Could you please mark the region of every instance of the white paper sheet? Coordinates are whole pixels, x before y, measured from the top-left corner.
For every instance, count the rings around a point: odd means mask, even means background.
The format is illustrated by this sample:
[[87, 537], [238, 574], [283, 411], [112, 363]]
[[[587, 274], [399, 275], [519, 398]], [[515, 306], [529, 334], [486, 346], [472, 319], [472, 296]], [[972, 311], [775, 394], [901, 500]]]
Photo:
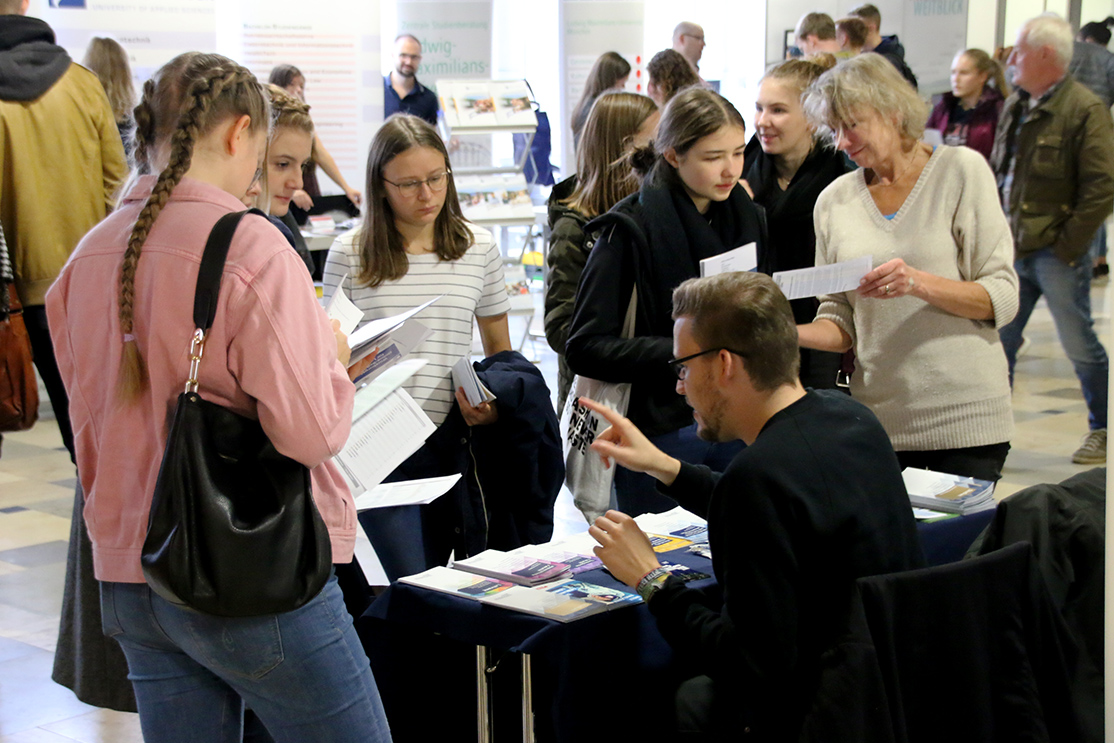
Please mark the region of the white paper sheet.
[[746, 271], [751, 271], [757, 268], [757, 259], [756, 242], [751, 242], [725, 253], [700, 260], [700, 277], [707, 277], [729, 272]]
[[424, 442], [437, 428], [405, 390], [397, 389], [353, 423], [348, 442], [335, 459], [354, 496], [358, 496], [380, 484], [390, 472], [421, 447]]
[[356, 539], [354, 553], [360, 567], [367, 581], [370, 586], [388, 586], [390, 582], [369, 538], [361, 525], [357, 521]]
[[399, 387], [416, 372], [426, 365], [427, 359], [407, 359], [387, 369], [374, 379], [367, 382], [358, 389], [355, 396], [353, 410], [353, 421], [357, 420]]
[[347, 336], [351, 335], [363, 318], [363, 312], [354, 305], [344, 291], [340, 288], [348, 278], [348, 273], [338, 283], [337, 288], [326, 307], [328, 318], [340, 321], [340, 331]]
[[380, 484], [354, 499], [357, 510], [408, 505], [423, 505], [431, 502], [447, 492], [461, 477], [460, 473], [448, 476]]
[[818, 267], [776, 272], [771, 276], [789, 300], [855, 290], [859, 287], [861, 278], [873, 269], [872, 256], [865, 256], [851, 260]]
[[951, 489], [964, 479], [956, 476], [917, 468], [909, 467], [902, 470], [902, 477], [908, 494], [923, 496], [937, 496]]

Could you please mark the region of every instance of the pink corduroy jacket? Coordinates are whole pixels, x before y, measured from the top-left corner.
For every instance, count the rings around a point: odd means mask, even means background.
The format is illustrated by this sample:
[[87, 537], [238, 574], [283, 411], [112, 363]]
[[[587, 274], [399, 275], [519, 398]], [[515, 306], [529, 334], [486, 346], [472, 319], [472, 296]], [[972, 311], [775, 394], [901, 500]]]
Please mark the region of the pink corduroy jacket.
[[[219, 216], [244, 208], [230, 193], [200, 181], [185, 179], [173, 192], [143, 246], [136, 277], [133, 334], [149, 371], [149, 387], [139, 400], [124, 404], [116, 393], [123, 339], [117, 308], [122, 257], [132, 226], [154, 183], [154, 176], [140, 178], [119, 209], [86, 235], [47, 294], [46, 307], [58, 364], [69, 395], [79, 475], [86, 499], [84, 514], [92, 542], [96, 579], [115, 582], [144, 582], [140, 560], [151, 500], [175, 403], [188, 375], [195, 284], [207, 236]], [[350, 430], [354, 389], [337, 357], [334, 336], [302, 261], [274, 226], [259, 216], [244, 217], [231, 244], [223, 275], [216, 317], [205, 346], [198, 379], [201, 396], [244, 415], [258, 418], [278, 451], [312, 468], [313, 495], [330, 533], [334, 563], [351, 561], [357, 520], [353, 499], [331, 458], [344, 445]]]

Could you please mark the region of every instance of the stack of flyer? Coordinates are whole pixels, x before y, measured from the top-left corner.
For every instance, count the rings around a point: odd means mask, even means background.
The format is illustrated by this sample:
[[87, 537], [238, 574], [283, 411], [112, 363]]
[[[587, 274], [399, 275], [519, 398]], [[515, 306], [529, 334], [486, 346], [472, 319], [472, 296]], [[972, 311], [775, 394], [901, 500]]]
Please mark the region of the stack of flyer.
[[927, 509], [931, 511], [951, 514], [966, 515], [994, 508], [996, 504], [994, 497], [994, 484], [989, 481], [936, 472], [924, 469], [907, 468], [901, 473], [912, 505], [915, 509]]
[[532, 586], [571, 576], [571, 571], [567, 565], [543, 559], [538, 559], [522, 553], [515, 554], [489, 549], [472, 557], [454, 561], [453, 568], [522, 585]]
[[540, 585], [532, 588], [496, 578], [476, 575], [470, 572], [442, 567], [434, 567], [422, 573], [402, 578], [400, 582], [479, 601], [482, 603], [531, 614], [564, 623], [607, 611], [613, 608], [641, 603], [641, 598], [636, 594], [588, 583], [574, 579]]

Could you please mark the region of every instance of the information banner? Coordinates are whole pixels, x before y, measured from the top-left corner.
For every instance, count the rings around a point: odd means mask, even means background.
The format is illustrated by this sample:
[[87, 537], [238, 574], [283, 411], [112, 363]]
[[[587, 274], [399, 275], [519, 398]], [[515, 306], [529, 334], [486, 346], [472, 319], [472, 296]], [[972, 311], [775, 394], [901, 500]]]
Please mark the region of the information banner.
[[904, 17], [904, 33], [901, 38], [906, 50], [905, 60], [918, 78], [919, 90], [924, 97], [949, 90], [951, 65], [955, 55], [967, 47], [968, 0], [911, 0], [905, 4]]
[[[265, 83], [276, 64], [291, 64], [299, 68], [305, 77], [305, 95], [318, 134], [350, 185], [360, 191], [364, 188], [367, 147], [383, 116], [383, 85], [378, 70], [380, 55], [378, 0], [331, 0], [328, 13], [307, 12], [305, 4], [299, 0], [240, 0], [236, 2], [222, 2], [217, 11], [217, 47], [220, 52], [241, 62]], [[325, 173], [319, 168], [318, 173], [327, 184]]]
[[566, 143], [565, 152], [572, 153], [571, 116], [583, 92], [588, 74], [598, 57], [608, 51], [618, 52], [630, 63], [632, 69], [626, 88], [633, 92], [645, 93], [644, 43], [645, 8], [642, 0], [561, 0], [562, 51], [564, 90], [562, 135]]
[[216, 48], [215, 0], [32, 0], [27, 14], [46, 21], [55, 31], [57, 42], [77, 61], [81, 61], [91, 38], [95, 36], [109, 36], [116, 39], [127, 50], [137, 88], [168, 60], [185, 51], [212, 51]]
[[434, 89], [437, 79], [492, 79], [492, 0], [400, 0], [397, 5], [398, 19], [398, 34], [412, 34], [422, 43], [422, 61], [417, 72], [419, 82]]

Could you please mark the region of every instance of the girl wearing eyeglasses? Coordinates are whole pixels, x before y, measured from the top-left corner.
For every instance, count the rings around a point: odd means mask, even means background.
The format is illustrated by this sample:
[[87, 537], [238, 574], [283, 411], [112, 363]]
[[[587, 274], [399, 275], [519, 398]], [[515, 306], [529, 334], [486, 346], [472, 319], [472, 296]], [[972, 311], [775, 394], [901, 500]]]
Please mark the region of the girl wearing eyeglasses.
[[[406, 383], [405, 388], [435, 424], [441, 427], [453, 410], [454, 400], [468, 426], [492, 424], [498, 419], [498, 403], [484, 403], [474, 408], [452, 382], [451, 367], [461, 358], [470, 356], [474, 319], [479, 328], [485, 356], [511, 350], [507, 319], [509, 307], [500, 253], [490, 232], [463, 219], [445, 145], [435, 129], [415, 115], [397, 114], [386, 120], [371, 143], [367, 167], [367, 213], [362, 227], [338, 238], [329, 252], [323, 276], [325, 301], [340, 289], [364, 314], [364, 322], [394, 315], [445, 294], [415, 318], [434, 332], [410, 354], [429, 362]], [[444, 496], [428, 506], [423, 517], [427, 546], [439, 557], [446, 542], [445, 525], [455, 520], [451, 497]], [[435, 435], [399, 470], [416, 472], [399, 480], [456, 473], [444, 470], [453, 464], [437, 459], [438, 448], [450, 448]], [[425, 557], [407, 549], [391, 550], [374, 534], [370, 535], [390, 578], [426, 569]], [[375, 513], [377, 525], [368, 531], [380, 531], [385, 514]]]

